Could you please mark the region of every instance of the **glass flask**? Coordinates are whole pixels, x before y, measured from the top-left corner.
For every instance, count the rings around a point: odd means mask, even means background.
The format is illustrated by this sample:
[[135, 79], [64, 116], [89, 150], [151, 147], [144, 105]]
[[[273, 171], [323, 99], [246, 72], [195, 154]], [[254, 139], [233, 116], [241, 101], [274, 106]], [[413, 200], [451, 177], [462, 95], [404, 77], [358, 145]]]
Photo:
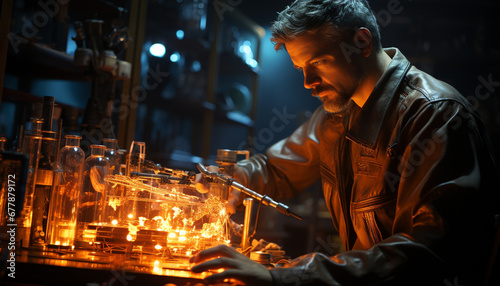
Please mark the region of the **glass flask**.
[[104, 218], [104, 207], [109, 188], [109, 184], [104, 180], [106, 176], [110, 175], [110, 165], [108, 160], [105, 156], [106, 145], [91, 145], [91, 155], [85, 160], [84, 167], [84, 181], [82, 190], [79, 197], [79, 204], [77, 218], [77, 227], [75, 241], [75, 246], [80, 247], [85, 247], [94, 242], [97, 232], [98, 225], [102, 225]]
[[74, 244], [79, 196], [83, 185], [83, 174], [85, 158], [84, 152], [80, 147], [81, 136], [67, 135], [65, 137], [66, 141], [65, 146], [59, 151], [58, 166], [58, 170], [55, 175], [58, 182], [54, 187], [51, 199], [49, 214], [48, 237], [48, 244], [52, 246], [71, 248]]

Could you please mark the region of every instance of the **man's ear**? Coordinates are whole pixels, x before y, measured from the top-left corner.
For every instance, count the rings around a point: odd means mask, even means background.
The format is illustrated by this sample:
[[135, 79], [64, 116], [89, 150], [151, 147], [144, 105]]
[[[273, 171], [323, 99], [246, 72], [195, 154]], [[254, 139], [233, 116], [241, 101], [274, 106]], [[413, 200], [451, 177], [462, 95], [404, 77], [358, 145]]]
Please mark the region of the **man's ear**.
[[355, 46], [361, 50], [360, 55], [366, 57], [367, 57], [371, 54], [372, 48], [372, 39], [371, 32], [366, 28], [362, 27], [357, 30], [354, 36], [354, 42]]

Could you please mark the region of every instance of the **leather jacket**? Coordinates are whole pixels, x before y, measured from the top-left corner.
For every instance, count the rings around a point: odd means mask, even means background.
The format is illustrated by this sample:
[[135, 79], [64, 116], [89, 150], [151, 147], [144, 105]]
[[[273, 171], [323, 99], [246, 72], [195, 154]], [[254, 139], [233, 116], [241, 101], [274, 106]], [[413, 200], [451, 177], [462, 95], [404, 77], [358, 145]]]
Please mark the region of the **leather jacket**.
[[346, 251], [331, 257], [318, 253], [311, 253], [293, 260], [288, 266], [273, 268], [271, 272], [276, 285], [446, 285], [456, 283], [468, 285], [480, 285], [492, 235], [493, 214], [490, 197], [494, 180], [494, 161], [486, 131], [479, 117], [467, 100], [452, 87], [413, 67], [398, 49], [384, 49], [392, 60], [362, 109], [354, 104], [346, 113], [334, 115], [326, 113], [322, 107], [318, 108], [311, 117], [290, 136], [270, 147], [265, 153], [237, 163], [246, 176], [239, 180], [253, 189], [276, 198], [287, 198], [298, 194], [320, 178], [324, 196], [334, 224], [341, 238]]

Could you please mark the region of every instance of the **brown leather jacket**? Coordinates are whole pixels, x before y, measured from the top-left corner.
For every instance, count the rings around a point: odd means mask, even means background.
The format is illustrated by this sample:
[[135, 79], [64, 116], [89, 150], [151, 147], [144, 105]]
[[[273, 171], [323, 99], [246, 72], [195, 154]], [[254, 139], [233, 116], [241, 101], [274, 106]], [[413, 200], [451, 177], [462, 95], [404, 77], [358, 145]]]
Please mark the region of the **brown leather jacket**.
[[292, 261], [288, 266], [271, 269], [276, 285], [456, 285], [480, 285], [479, 280], [484, 274], [484, 254], [489, 251], [493, 213], [490, 207], [494, 169], [493, 157], [484, 126], [470, 104], [452, 87], [415, 68], [397, 49], [385, 49], [392, 61], [362, 109], [355, 105], [344, 115], [329, 115], [321, 107], [289, 137], [275, 144], [266, 151], [266, 155], [260, 154], [238, 164], [247, 176], [243, 181], [247, 186], [276, 198], [286, 198], [297, 194], [321, 178], [325, 199], [335, 226], [347, 251], [332, 257], [317, 253], [308, 254]]

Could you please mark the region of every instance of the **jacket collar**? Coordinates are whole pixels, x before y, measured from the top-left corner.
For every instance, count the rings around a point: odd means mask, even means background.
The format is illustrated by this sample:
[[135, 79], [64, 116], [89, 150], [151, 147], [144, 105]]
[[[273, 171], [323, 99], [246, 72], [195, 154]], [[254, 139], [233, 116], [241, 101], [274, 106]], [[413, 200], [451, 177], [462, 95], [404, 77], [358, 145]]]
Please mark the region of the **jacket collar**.
[[410, 63], [402, 53], [396, 48], [383, 49], [392, 59], [392, 60], [384, 73], [377, 83], [371, 94], [364, 105], [358, 113], [347, 133], [347, 138], [365, 147], [375, 149], [378, 138], [382, 130], [384, 121], [387, 115], [392, 101], [398, 98], [397, 94], [398, 88], [410, 67]]

